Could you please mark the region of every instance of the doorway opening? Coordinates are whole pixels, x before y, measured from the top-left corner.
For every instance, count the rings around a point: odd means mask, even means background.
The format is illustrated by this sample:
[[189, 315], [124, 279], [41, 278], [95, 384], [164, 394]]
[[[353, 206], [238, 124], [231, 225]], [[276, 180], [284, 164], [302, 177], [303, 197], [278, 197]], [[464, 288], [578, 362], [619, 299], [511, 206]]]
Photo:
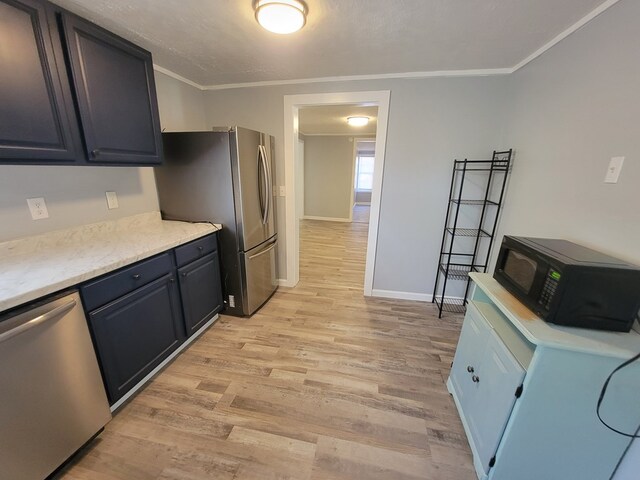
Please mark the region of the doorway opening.
[[[373, 92], [358, 92], [294, 95], [285, 96], [284, 136], [285, 140], [285, 181], [286, 249], [287, 277], [281, 281], [282, 286], [294, 287], [299, 281], [300, 247], [299, 231], [301, 218], [312, 216], [305, 200], [309, 198], [311, 194], [309, 185], [300, 184], [300, 179], [311, 174], [308, 170], [309, 140], [300, 129], [300, 110], [311, 107], [344, 106], [377, 107], [377, 127], [374, 136], [366, 135], [368, 140], [375, 138], [375, 150], [373, 156], [373, 171], [370, 175], [370, 208], [364, 280], [364, 296], [371, 296], [372, 292], [378, 232], [385, 147], [390, 95], [390, 91], [377, 91]], [[352, 177], [348, 187], [350, 200], [348, 214], [332, 218], [349, 222], [353, 220], [354, 207], [356, 195], [356, 161], [352, 167]], [[304, 143], [304, 166], [301, 166], [300, 155], [295, 154], [301, 150], [301, 137]], [[352, 135], [353, 160], [357, 158], [357, 143]]]

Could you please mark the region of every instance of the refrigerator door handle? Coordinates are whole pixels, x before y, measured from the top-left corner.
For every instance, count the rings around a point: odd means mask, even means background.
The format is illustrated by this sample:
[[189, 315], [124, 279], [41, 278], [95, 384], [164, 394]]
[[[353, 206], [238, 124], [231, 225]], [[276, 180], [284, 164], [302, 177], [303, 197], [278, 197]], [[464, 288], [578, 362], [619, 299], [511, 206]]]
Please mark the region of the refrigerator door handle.
[[254, 254], [248, 257], [251, 259], [258, 257], [267, 253], [273, 249], [274, 249], [277, 243], [278, 242], [272, 242], [271, 245], [257, 253]]
[[267, 222], [272, 209], [273, 201], [273, 181], [270, 163], [266, 148], [264, 145], [261, 145], [263, 153], [263, 157], [265, 160], [265, 165], [267, 173], [267, 190], [268, 206], [266, 218]]
[[[265, 150], [263, 146], [259, 144], [258, 149], [258, 156], [262, 166], [263, 176], [263, 188], [258, 190], [267, 198], [263, 201], [261, 196], [262, 222], [264, 224], [266, 224], [268, 220], [268, 215], [270, 207], [269, 188], [269, 174], [266, 159]], [[260, 182], [260, 179], [257, 180]]]

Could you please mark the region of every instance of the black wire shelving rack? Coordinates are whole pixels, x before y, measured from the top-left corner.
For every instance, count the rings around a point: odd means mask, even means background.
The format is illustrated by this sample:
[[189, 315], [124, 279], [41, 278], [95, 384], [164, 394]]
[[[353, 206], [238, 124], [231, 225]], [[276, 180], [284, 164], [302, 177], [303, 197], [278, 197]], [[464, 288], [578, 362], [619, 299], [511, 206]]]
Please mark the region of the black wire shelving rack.
[[[454, 160], [449, 198], [432, 300], [438, 308], [440, 319], [443, 312], [465, 313], [470, 286], [469, 272], [485, 272], [487, 268], [501, 208], [503, 204], [505, 189], [512, 158], [512, 149], [505, 151], [494, 151], [491, 160]], [[452, 281], [458, 284], [456, 295], [446, 295]], [[465, 189], [470, 183], [475, 190], [475, 196], [485, 198], [467, 198], [470, 188]], [[473, 177], [473, 183], [468, 180], [470, 173]], [[464, 296], [459, 295], [464, 287]]]

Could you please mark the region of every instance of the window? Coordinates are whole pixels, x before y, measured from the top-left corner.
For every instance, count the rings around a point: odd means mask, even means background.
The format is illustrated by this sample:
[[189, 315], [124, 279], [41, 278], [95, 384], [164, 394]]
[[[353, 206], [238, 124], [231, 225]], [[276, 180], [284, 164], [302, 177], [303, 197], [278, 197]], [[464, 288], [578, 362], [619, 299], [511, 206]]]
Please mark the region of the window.
[[374, 160], [374, 156], [368, 155], [358, 155], [356, 159], [355, 189], [357, 191], [371, 191], [373, 184]]

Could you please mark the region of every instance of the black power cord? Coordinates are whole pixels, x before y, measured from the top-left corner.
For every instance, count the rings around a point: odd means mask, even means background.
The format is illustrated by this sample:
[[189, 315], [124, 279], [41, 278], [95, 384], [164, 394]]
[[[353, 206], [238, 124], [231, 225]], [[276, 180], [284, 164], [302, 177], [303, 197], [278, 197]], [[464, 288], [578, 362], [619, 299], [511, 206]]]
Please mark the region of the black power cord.
[[614, 375], [620, 370], [624, 368], [639, 359], [640, 359], [640, 353], [630, 359], [626, 361], [613, 370], [609, 375], [606, 380], [603, 386], [597, 403], [597, 407], [596, 411], [598, 418], [602, 424], [610, 430], [616, 433], [626, 437], [634, 439], [636, 438], [640, 438], [638, 434], [640, 427], [632, 434], [623, 432], [612, 427], [605, 422], [602, 418], [600, 413], [601, 405], [603, 401], [610, 381]]

